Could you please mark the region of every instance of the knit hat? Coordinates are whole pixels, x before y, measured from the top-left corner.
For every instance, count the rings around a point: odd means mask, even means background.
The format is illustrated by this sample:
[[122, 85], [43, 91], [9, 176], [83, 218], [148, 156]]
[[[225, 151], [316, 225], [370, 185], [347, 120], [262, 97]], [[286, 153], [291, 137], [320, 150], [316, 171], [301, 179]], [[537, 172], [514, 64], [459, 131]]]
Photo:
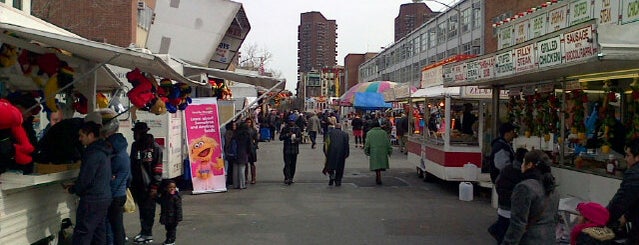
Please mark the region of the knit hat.
[[580, 212], [583, 217], [584, 217], [593, 223], [599, 226], [605, 226], [608, 221], [610, 215], [607, 209], [600, 204], [593, 202], [583, 202], [578, 204], [576, 210]]

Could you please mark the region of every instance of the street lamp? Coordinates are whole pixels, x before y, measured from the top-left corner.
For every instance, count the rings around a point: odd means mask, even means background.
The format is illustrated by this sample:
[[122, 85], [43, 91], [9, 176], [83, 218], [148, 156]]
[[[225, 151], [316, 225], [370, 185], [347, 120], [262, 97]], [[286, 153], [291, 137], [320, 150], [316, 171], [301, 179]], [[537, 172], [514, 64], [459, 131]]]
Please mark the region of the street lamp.
[[458, 38], [457, 53], [459, 54], [463, 53], [461, 52], [462, 44], [462, 32], [461, 28], [462, 14], [458, 7], [453, 7], [448, 4], [442, 2], [438, 0], [426, 0], [424, 1], [430, 2], [434, 2], [442, 5], [450, 9], [457, 11], [458, 14], [457, 19], [457, 34]]

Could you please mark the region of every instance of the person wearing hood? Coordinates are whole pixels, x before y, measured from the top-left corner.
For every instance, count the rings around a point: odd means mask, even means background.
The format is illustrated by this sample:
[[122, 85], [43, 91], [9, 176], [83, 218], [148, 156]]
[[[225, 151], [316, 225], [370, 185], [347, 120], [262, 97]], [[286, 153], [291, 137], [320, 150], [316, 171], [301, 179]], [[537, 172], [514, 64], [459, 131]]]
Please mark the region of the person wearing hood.
[[72, 241], [74, 245], [95, 244], [106, 244], [106, 228], [105, 223], [108, 209], [112, 200], [112, 196], [110, 188], [111, 176], [111, 166], [109, 157], [112, 152], [111, 148], [104, 141], [99, 138], [100, 134], [100, 125], [90, 121], [84, 124], [79, 131], [79, 141], [86, 147], [82, 157], [82, 161], [80, 171], [78, 176], [74, 183], [65, 187], [70, 194], [75, 194], [80, 197], [76, 214], [76, 223], [74, 228]]
[[615, 234], [610, 228], [606, 227], [606, 223], [608, 222], [610, 215], [607, 209], [599, 203], [591, 202], [583, 202], [578, 204], [576, 209], [580, 214], [577, 224], [573, 228], [570, 235], [570, 245], [612, 244], [612, 240], [615, 238]]
[[[108, 244], [121, 245], [125, 244], [126, 236], [123, 219], [124, 205], [126, 201], [126, 189], [130, 186], [131, 176], [131, 168], [130, 159], [127, 151], [128, 143], [125, 137], [120, 133], [118, 133], [119, 127], [119, 123], [116, 117], [117, 113], [110, 109], [104, 109], [95, 111], [97, 119], [102, 125], [100, 133], [113, 150], [113, 152], [110, 158], [112, 178], [110, 184], [112, 197], [112, 201], [109, 207], [107, 215], [109, 227], [107, 225], [107, 238]], [[86, 117], [94, 117], [91, 113]]]

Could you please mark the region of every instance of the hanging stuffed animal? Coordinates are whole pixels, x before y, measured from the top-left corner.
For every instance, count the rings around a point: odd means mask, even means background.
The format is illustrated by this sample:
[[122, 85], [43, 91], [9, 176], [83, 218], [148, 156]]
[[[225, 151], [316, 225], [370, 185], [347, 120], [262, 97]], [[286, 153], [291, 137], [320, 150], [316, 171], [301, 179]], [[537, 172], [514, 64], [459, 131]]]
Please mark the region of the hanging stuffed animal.
[[179, 97], [178, 97], [176, 102], [175, 103], [177, 106], [179, 110], [185, 110], [186, 108], [192, 101], [190, 97], [190, 94], [192, 91], [191, 87], [187, 84], [183, 83], [178, 83], [174, 85], [175, 87], [174, 89], [179, 91]]
[[76, 111], [81, 114], [87, 114], [88, 112], [88, 100], [85, 96], [80, 93], [75, 93], [74, 96], [75, 97], [74, 101], [72, 105], [75, 111]]
[[96, 103], [98, 107], [99, 108], [103, 109], [108, 107], [109, 105], [109, 99], [102, 93], [98, 92], [96, 95]]
[[16, 163], [24, 165], [32, 162], [31, 154], [34, 150], [34, 146], [30, 143], [25, 130], [21, 126], [23, 119], [21, 111], [4, 99], [0, 99], [0, 130], [5, 129], [9, 129], [14, 140], [13, 145], [15, 152], [14, 158]]
[[17, 62], [18, 52], [18, 48], [14, 46], [7, 44], [2, 44], [0, 47], [0, 67], [8, 67], [12, 66]]
[[220, 88], [221, 92], [221, 99], [224, 100], [231, 100], [232, 98], [232, 92], [230, 88], [224, 83], [223, 82]]
[[127, 93], [127, 96], [135, 107], [141, 110], [148, 111], [158, 115], [164, 114], [166, 111], [166, 106], [163, 100], [158, 97], [156, 87], [153, 82], [156, 82], [151, 77], [147, 77], [143, 75], [141, 71], [137, 67], [135, 69], [127, 73], [126, 76], [128, 80], [134, 87]]
[[179, 94], [179, 90], [175, 89], [174, 85], [173, 85], [171, 80], [165, 78], [160, 81], [160, 86], [158, 89], [158, 94], [160, 97], [164, 102], [166, 106], [166, 108], [169, 113], [173, 113], [177, 112], [177, 104], [174, 103], [177, 98], [178, 100]]

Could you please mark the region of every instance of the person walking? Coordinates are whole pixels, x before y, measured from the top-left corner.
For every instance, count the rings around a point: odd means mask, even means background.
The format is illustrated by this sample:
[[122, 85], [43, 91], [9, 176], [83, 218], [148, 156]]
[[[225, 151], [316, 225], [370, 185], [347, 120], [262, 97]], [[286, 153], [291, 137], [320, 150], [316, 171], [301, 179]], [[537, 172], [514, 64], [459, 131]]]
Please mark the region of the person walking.
[[380, 126], [376, 120], [371, 123], [372, 128], [367, 132], [366, 137], [364, 150], [366, 155], [370, 157], [369, 162], [369, 169], [376, 172], [376, 185], [382, 185], [381, 176], [381, 171], [384, 171], [389, 168], [389, 157], [392, 153], [392, 147], [387, 133]]
[[319, 118], [317, 114], [313, 114], [310, 118], [308, 127], [309, 135], [310, 138], [312, 143], [311, 148], [315, 150], [317, 134], [320, 132], [321, 128], [321, 123]]
[[283, 171], [285, 179], [283, 183], [290, 185], [295, 182], [293, 181], [296, 170], [297, 157], [299, 153], [299, 145], [301, 137], [301, 132], [300, 128], [296, 124], [296, 117], [292, 113], [288, 119], [288, 123], [282, 130], [279, 138], [283, 143], [283, 152], [284, 166]]
[[86, 147], [82, 157], [79, 175], [73, 184], [64, 186], [69, 194], [75, 194], [80, 197], [76, 213], [76, 222], [73, 233], [72, 244], [76, 245], [97, 244], [106, 244], [106, 222], [108, 209], [112, 201], [112, 197], [110, 188], [111, 176], [111, 163], [109, 157], [113, 150], [100, 138], [100, 125], [90, 121], [83, 124], [79, 131], [79, 141]]
[[341, 183], [344, 172], [346, 158], [349, 156], [349, 138], [348, 134], [342, 131], [340, 124], [336, 124], [334, 129], [329, 132], [324, 143], [324, 153], [326, 158], [325, 167], [326, 171], [329, 175], [329, 186], [335, 185], [336, 186], [341, 186]]
[[625, 217], [625, 221], [632, 223], [631, 229], [628, 231], [626, 244], [639, 244], [639, 163], [639, 139], [635, 139], [628, 144], [625, 150], [625, 159], [628, 167], [624, 174], [622, 181], [619, 188], [607, 206], [610, 214], [610, 219], [607, 224], [611, 227], [617, 227], [620, 225], [625, 225], [625, 222], [619, 222], [619, 219], [623, 216]]
[[156, 209], [156, 200], [158, 192], [162, 179], [162, 150], [159, 145], [155, 142], [153, 135], [146, 133], [150, 130], [145, 122], [137, 122], [132, 129], [134, 133], [134, 141], [131, 147], [131, 168], [132, 180], [130, 189], [135, 201], [138, 206], [141, 229], [140, 233], [134, 237], [134, 242], [139, 243], [149, 243], [153, 241], [152, 230]]
[[488, 232], [496, 239], [497, 244], [501, 244], [510, 223], [511, 211], [511, 197], [514, 187], [523, 179], [523, 175], [521, 171], [521, 166], [524, 160], [525, 154], [529, 151], [524, 148], [519, 148], [515, 155], [515, 159], [512, 164], [506, 166], [499, 175], [496, 180], [495, 186], [498, 196], [498, 207], [497, 211], [498, 215], [498, 219], [488, 228]]
[[511, 199], [511, 217], [510, 224], [503, 240], [502, 244], [506, 245], [511, 244], [556, 244], [555, 233], [557, 222], [557, 214], [559, 202], [559, 194], [555, 191], [556, 185], [555, 180], [551, 172], [551, 161], [547, 155], [542, 151], [538, 150], [534, 150], [526, 153], [522, 166], [523, 180], [515, 186]]
[[400, 152], [403, 153], [407, 154], [408, 153], [406, 147], [407, 137], [406, 135], [408, 131], [408, 120], [406, 115], [402, 113], [402, 115], [396, 122], [396, 132], [398, 139]]
[[248, 163], [249, 159], [251, 143], [250, 133], [248, 127], [246, 123], [241, 123], [238, 130], [235, 134], [233, 140], [235, 140], [237, 149], [235, 161], [234, 159], [233, 164], [233, 187], [236, 189], [246, 189], [246, 180], [245, 175], [246, 167]]
[[353, 119], [351, 123], [353, 133], [355, 140], [355, 148], [359, 147], [363, 148], [364, 142], [363, 138], [364, 134], [363, 131], [363, 127], [364, 123], [359, 114], [357, 114]]
[[498, 176], [500, 172], [504, 167], [512, 164], [515, 155], [511, 145], [512, 140], [516, 137], [515, 128], [511, 123], [505, 123], [500, 126], [499, 131], [499, 136], [497, 139], [493, 140], [491, 144], [492, 148], [490, 158], [490, 176], [492, 183], [495, 183]]
[[169, 179], [166, 184], [164, 189], [160, 195], [159, 202], [161, 207], [160, 218], [160, 224], [164, 224], [166, 231], [166, 238], [163, 244], [166, 245], [174, 245], [176, 240], [176, 233], [177, 227], [179, 223], [183, 218], [182, 202], [181, 197], [177, 189], [175, 182]]
[[[255, 164], [257, 160], [257, 152], [259, 139], [259, 135], [255, 126], [251, 118], [247, 118], [245, 121], [246, 125], [247, 125], [250, 137], [250, 154], [248, 160], [251, 175], [251, 179], [250, 183], [255, 185], [256, 181], [256, 166]], [[245, 180], [249, 180], [248, 179], [249, 168], [245, 168]]]

